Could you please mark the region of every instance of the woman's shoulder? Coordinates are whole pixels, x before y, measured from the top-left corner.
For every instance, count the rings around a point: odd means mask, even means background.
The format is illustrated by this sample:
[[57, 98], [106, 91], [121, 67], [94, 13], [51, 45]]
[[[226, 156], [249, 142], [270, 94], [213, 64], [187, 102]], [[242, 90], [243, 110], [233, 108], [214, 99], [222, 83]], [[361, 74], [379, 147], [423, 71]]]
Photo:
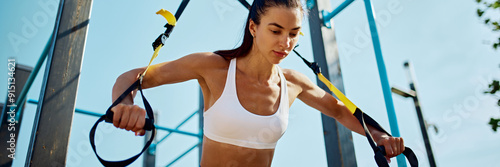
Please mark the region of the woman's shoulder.
[[283, 74], [285, 77], [287, 81], [288, 87], [290, 91], [288, 92], [295, 92], [297, 96], [296, 97], [302, 92], [310, 90], [313, 90], [316, 85], [311, 81], [309, 77], [308, 77], [304, 74], [298, 71], [291, 69], [282, 69]]
[[283, 74], [287, 80], [288, 81], [294, 84], [297, 84], [302, 85], [302, 84], [310, 82], [310, 79], [304, 74], [298, 71], [291, 69], [287, 69], [283, 68], [282, 70]]
[[190, 56], [194, 58], [203, 60], [204, 61], [209, 61], [220, 62], [224, 62], [226, 59], [223, 57], [213, 52], [196, 52], [198, 53], [193, 53], [186, 56]]
[[230, 60], [227, 60], [221, 56], [215, 53], [211, 52], [196, 52], [198, 53], [193, 53], [186, 56], [184, 57], [190, 62], [200, 67], [206, 68], [210, 67], [214, 68], [223, 67], [228, 67]]

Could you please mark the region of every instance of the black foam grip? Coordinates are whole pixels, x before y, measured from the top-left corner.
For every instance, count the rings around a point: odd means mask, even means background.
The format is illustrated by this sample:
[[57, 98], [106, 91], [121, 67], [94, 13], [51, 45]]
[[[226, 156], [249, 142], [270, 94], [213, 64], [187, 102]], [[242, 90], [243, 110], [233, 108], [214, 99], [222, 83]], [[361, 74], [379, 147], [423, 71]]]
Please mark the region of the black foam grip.
[[[145, 120], [145, 124], [143, 129], [149, 131], [153, 129], [154, 128], [154, 124], [151, 119], [147, 118]], [[114, 114], [113, 112], [107, 112], [105, 117], [104, 121], [108, 123], [112, 123], [113, 122], [113, 118]]]
[[[149, 103], [145, 97], [142, 91], [140, 79], [139, 79], [131, 85], [128, 89], [123, 92], [107, 110], [105, 115], [103, 115], [96, 121], [89, 134], [89, 139], [93, 150], [95, 154], [101, 163], [105, 166], [116, 167], [127, 166], [133, 162], [149, 147], [153, 140], [155, 135], [154, 118], [153, 112], [151, 107]], [[152, 133], [151, 136], [141, 151], [141, 152], [132, 157], [125, 160], [119, 161], [109, 161], [105, 160], [98, 155], [96, 150], [95, 141], [95, 135], [98, 124], [102, 121], [110, 123], [112, 122], [114, 114], [110, 109], [117, 105], [133, 91], [136, 89], [140, 91], [142, 97], [146, 112], [149, 118], [146, 119], [144, 129], [147, 130], [151, 130]]]

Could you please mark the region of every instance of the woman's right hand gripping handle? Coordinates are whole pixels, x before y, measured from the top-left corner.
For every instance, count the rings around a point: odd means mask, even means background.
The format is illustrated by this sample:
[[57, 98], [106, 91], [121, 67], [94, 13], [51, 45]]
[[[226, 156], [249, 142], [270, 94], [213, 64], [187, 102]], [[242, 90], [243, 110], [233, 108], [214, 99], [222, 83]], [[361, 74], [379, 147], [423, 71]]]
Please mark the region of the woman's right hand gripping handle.
[[120, 103], [112, 108], [111, 109], [113, 117], [112, 120], [113, 125], [118, 128], [127, 130], [128, 131], [134, 131], [136, 136], [143, 136], [145, 133], [144, 127], [146, 123], [146, 117], [145, 119], [146, 111], [143, 109], [136, 105], [132, 105]]
[[[134, 98], [138, 90], [133, 90], [120, 102], [115, 106], [111, 108], [111, 112], [107, 112], [107, 122], [111, 121], [115, 127], [129, 131], [134, 131], [136, 136], [138, 135], [142, 136], [145, 134], [145, 130], [151, 130], [154, 126], [151, 120], [145, 118], [146, 110], [134, 104]], [[137, 68], [124, 73], [118, 77], [113, 87], [112, 96], [113, 101], [117, 100], [130, 84], [137, 80], [140, 73], [146, 69], [144, 68]]]

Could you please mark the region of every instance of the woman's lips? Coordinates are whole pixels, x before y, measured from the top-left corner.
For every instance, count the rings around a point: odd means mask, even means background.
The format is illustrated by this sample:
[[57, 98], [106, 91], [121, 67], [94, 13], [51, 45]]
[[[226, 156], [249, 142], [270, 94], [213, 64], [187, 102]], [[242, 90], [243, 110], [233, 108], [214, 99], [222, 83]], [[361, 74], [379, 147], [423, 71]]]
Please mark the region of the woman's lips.
[[287, 53], [285, 52], [283, 52], [273, 51], [276, 56], [281, 57], [286, 57]]

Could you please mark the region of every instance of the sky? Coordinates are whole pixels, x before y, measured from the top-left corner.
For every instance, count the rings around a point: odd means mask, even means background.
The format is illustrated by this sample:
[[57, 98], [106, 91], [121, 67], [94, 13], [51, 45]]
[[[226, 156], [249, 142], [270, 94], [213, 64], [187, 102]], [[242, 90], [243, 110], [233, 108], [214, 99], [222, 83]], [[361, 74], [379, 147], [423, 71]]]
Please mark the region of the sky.
[[[500, 62], [499, 52], [490, 47], [499, 34], [491, 31], [476, 15], [477, 5], [474, 0], [453, 1], [449, 0], [430, 1], [394, 0], [372, 1], [377, 16], [379, 36], [390, 85], [409, 90], [408, 83], [403, 65], [404, 61], [410, 61], [414, 68], [420, 104], [426, 121], [437, 126], [438, 133], [428, 130], [437, 166], [495, 166], [499, 164], [500, 132], [493, 132], [487, 123], [491, 117], [500, 118], [500, 113], [494, 97], [483, 94], [491, 80], [500, 78], [499, 66]], [[134, 68], [147, 65], [152, 53], [151, 43], [164, 30], [165, 18], [155, 14], [161, 7], [174, 13], [182, 0], [145, 2], [131, 1], [93, 1], [76, 103], [77, 108], [99, 113], [104, 113], [111, 103], [111, 89], [117, 77], [122, 73]], [[333, 19], [346, 96], [385, 128], [390, 130], [373, 49], [367, 29], [368, 25], [363, 1], [355, 1]], [[187, 7], [167, 43], [153, 63], [174, 60], [190, 53], [232, 48], [240, 42], [247, 12], [237, 0], [192, 1]], [[16, 63], [31, 66], [35, 65], [53, 29], [58, 0], [31, 0], [29, 1], [4, 1], [0, 7], [0, 62], [1, 80], [7, 81], [7, 58], [16, 58]], [[320, 113], [298, 100], [291, 107], [288, 129], [277, 145], [272, 166], [326, 166], [326, 159]], [[148, 89], [144, 93], [155, 110], [159, 111], [156, 125], [173, 128], [198, 108], [199, 89], [195, 80], [187, 82]], [[144, 138], [115, 128], [109, 124], [100, 124], [97, 134], [98, 153], [105, 159], [114, 160], [124, 159], [134, 155], [142, 149]], [[97, 117], [74, 113], [66, 166], [101, 166], [90, 147], [88, 134]], [[429, 166], [412, 99], [392, 95], [401, 135], [405, 140], [405, 144], [414, 150], [422, 166]], [[174, 134], [158, 145], [156, 166], [165, 166], [186, 150], [198, 142], [196, 138]], [[27, 103], [19, 137], [13, 166], [24, 166], [29, 136], [31, 132], [36, 105]], [[358, 166], [375, 166], [371, 149], [363, 135], [353, 134], [357, 162]], [[315, 82], [315, 76], [297, 56], [289, 55], [280, 66], [302, 72]], [[298, 51], [309, 60], [313, 60], [309, 28], [306, 18], [303, 23], [304, 36], [300, 38]], [[28, 94], [27, 99], [38, 99], [45, 69], [43, 65]], [[171, 166], [198, 166], [198, 148], [194, 150]], [[197, 115], [179, 129], [195, 133], [199, 133]], [[331, 1], [331, 10], [344, 1]], [[143, 166], [141, 157], [130, 166]], [[158, 140], [166, 134], [163, 130], [157, 133]], [[7, 94], [6, 89], [0, 89], [0, 97]], [[0, 87], [6, 87], [8, 82], [0, 82]], [[390, 166], [397, 166], [395, 158]], [[499, 18], [500, 13], [493, 13], [494, 17]], [[137, 98], [137, 103], [141, 105], [141, 100]], [[16, 43], [13, 39], [21, 39]]]

